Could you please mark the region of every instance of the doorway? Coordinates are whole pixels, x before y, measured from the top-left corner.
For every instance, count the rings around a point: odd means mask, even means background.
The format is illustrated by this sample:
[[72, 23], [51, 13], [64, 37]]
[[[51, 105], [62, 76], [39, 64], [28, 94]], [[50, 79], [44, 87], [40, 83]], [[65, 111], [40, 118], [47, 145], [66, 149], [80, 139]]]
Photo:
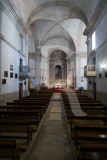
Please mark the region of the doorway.
[[19, 83], [19, 98], [22, 98], [23, 96], [23, 83]]
[[96, 99], [96, 83], [93, 83], [92, 93], [93, 97], [93, 99]]

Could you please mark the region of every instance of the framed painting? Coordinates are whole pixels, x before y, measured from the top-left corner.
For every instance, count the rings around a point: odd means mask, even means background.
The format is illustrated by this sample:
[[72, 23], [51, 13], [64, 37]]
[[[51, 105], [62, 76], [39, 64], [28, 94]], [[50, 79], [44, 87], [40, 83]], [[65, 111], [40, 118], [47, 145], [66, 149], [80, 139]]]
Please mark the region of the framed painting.
[[17, 79], [17, 73], [15, 73], [15, 79]]
[[13, 70], [13, 65], [10, 65], [10, 70]]
[[8, 77], [8, 71], [4, 71], [4, 77]]
[[6, 79], [2, 79], [2, 84], [6, 84]]
[[13, 72], [10, 72], [10, 78], [13, 78]]

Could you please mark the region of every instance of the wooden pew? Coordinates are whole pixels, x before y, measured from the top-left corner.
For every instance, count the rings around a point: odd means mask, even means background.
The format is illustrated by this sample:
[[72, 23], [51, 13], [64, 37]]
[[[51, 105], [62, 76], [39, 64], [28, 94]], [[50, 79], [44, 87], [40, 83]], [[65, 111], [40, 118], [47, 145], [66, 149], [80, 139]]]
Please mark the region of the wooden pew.
[[[88, 114], [91, 114], [92, 115], [92, 113], [94, 113], [95, 111], [104, 111], [104, 107], [103, 106], [80, 106], [80, 107], [72, 107], [72, 108], [70, 107], [66, 109], [66, 113], [68, 118], [68, 121], [71, 117], [70, 117], [72, 114], [75, 114], [79, 116], [80, 115], [81, 116], [81, 112], [85, 112], [88, 115]], [[81, 112], [80, 111], [81, 111]]]
[[85, 99], [87, 100], [82, 99], [84, 100], [71, 100], [70, 101], [68, 100], [63, 101], [66, 103], [72, 102], [70, 103], [100, 103], [100, 101], [92, 100]]
[[86, 113], [90, 111], [90, 113], [93, 113], [95, 111], [104, 111], [104, 106], [92, 106], [94, 105], [87, 106], [78, 106], [80, 105], [76, 106], [71, 106], [69, 105], [65, 107], [65, 110], [68, 118], [69, 120], [70, 113], [74, 113], [78, 112], [78, 114], [80, 110], [81, 111], [86, 112]]
[[16, 105], [20, 106], [18, 105], [31, 106], [37, 106], [35, 105], [40, 106], [42, 106], [47, 107], [47, 104], [43, 102], [39, 101], [41, 102], [23, 102], [17, 101], [19, 102], [7, 102], [7, 106], [13, 105], [14, 106], [18, 106]]
[[18, 109], [13, 110], [9, 109], [11, 110], [0, 110], [0, 117], [3, 118], [7, 118], [5, 117], [10, 118], [12, 118], [17, 119], [15, 118], [20, 119], [27, 119], [31, 121], [29, 122], [35, 122], [35, 120], [38, 125], [42, 117], [42, 115], [41, 110], [37, 109], [33, 109], [21, 110], [16, 110]]
[[14, 116], [35, 116], [35, 119], [37, 116], [37, 118], [41, 117], [41, 110], [39, 109], [34, 109], [30, 110], [31, 109], [27, 110], [0, 110], [0, 116], [4, 116], [2, 115], [7, 116], [11, 116], [9, 117]]
[[2, 148], [8, 148], [15, 149], [16, 147], [16, 140], [11, 140], [5, 139], [7, 140], [0, 140], [0, 148], [4, 149]]
[[68, 105], [76, 106], [80, 105], [83, 106], [91, 106], [89, 105], [94, 106], [103, 106], [105, 104], [101, 103], [94, 102], [90, 103], [91, 102], [87, 103], [86, 102], [82, 103], [71, 103], [73, 102], [70, 103], [69, 102], [65, 103], [66, 107], [67, 105], [70, 106]]
[[[82, 142], [81, 144], [80, 142], [80, 147], [79, 152], [80, 158], [78, 159], [82, 160], [86, 160], [87, 158], [88, 157], [88, 159], [89, 159], [88, 155], [87, 154], [87, 153], [91, 153], [91, 156], [90, 158], [94, 159], [96, 158], [96, 155], [97, 155], [97, 160], [99, 159], [99, 160], [103, 159], [107, 159], [107, 153], [106, 155], [107, 149], [107, 143], [100, 143], [102, 142], [97, 143], [99, 142], [95, 143], [96, 142], [86, 143]], [[103, 154], [102, 159], [100, 155], [102, 151]], [[96, 153], [96, 154], [92, 154], [93, 152]]]
[[[64, 104], [65, 109], [68, 119], [70, 116], [71, 120], [71, 133], [74, 133], [73, 137], [74, 135], [76, 145], [76, 149], [77, 149], [78, 139], [80, 139], [80, 146], [81, 144], [81, 140], [84, 141], [85, 141], [85, 152], [91, 148], [92, 150], [89, 151], [93, 151], [92, 146], [89, 148], [88, 149], [87, 143], [90, 139], [92, 142], [97, 140], [98, 142], [99, 140], [102, 141], [107, 142], [107, 126], [105, 125], [107, 120], [107, 114], [105, 111], [104, 113], [104, 108], [103, 104], [98, 101], [92, 99], [86, 96], [81, 96], [81, 95], [77, 93], [76, 95], [74, 94], [70, 94], [70, 92], [68, 96], [67, 97], [66, 93], [62, 93]], [[83, 116], [77, 116], [73, 115], [72, 108], [78, 115], [81, 114], [81, 110], [81, 109], [84, 111], [89, 115]], [[86, 157], [83, 156], [81, 160], [86, 160]], [[83, 151], [83, 145], [80, 150]], [[99, 148], [94, 146], [96, 149], [97, 150]], [[70, 102], [69, 104], [69, 99], [67, 98], [70, 98]], [[98, 113], [103, 113], [102, 115]], [[107, 146], [105, 147], [107, 151]], [[77, 107], [79, 106], [80, 104], [80, 107]], [[95, 145], [97, 145], [96, 142]], [[100, 148], [102, 148], [101, 145]], [[100, 141], [99, 144], [100, 146]], [[71, 102], [71, 106], [70, 104]], [[80, 103], [77, 103], [78, 102]]]
[[71, 123], [71, 129], [72, 127], [72, 123], [73, 125], [72, 121], [75, 120], [97, 120], [101, 121], [102, 119], [104, 126], [107, 121], [107, 115], [102, 115], [104, 114], [100, 115], [96, 115], [90, 114], [92, 115], [87, 115], [81, 116], [83, 115], [79, 116], [76, 116], [71, 113], [70, 115]]
[[10, 106], [0, 106], [0, 110], [6, 110], [4, 111], [9, 110], [34, 110], [38, 109], [40, 112], [40, 117], [39, 114], [38, 112], [38, 119], [41, 118], [42, 118], [43, 114], [45, 113], [46, 109], [44, 106], [28, 106], [30, 105], [26, 106], [22, 105], [18, 106], [17, 105], [15, 106], [11, 105], [13, 106], [9, 105]]
[[[29, 142], [32, 138], [33, 127], [28, 126], [30, 127], [25, 126], [21, 127], [23, 126], [13, 126], [9, 125], [11, 126], [6, 125], [2, 126], [4, 125], [1, 126], [0, 124], [0, 131], [1, 135], [0, 138], [10, 138], [8, 139], [12, 138], [13, 140], [13, 138], [18, 139], [23, 139], [27, 138], [27, 142]], [[16, 136], [16, 133], [26, 133], [27, 137], [24, 136], [24, 138], [21, 134], [21, 136]], [[2, 135], [2, 133], [15, 133], [15, 135], [11, 134], [13, 135], [4, 135], [6, 136]]]
[[[97, 133], [98, 133], [99, 130], [102, 134], [103, 132], [106, 133], [107, 131], [107, 126], [105, 125], [91, 125], [87, 123], [87, 125], [85, 124], [73, 124], [73, 127], [75, 131], [75, 138], [76, 148], [77, 150], [77, 145], [79, 134], [80, 136], [79, 131], [89, 131], [93, 132], [93, 131]], [[88, 137], [89, 139], [90, 134], [86, 134]], [[105, 137], [100, 137], [102, 139]]]
[[7, 127], [7, 130], [9, 130], [8, 128], [10, 127], [10, 131], [13, 127], [13, 132], [14, 130], [15, 132], [14, 127], [17, 127], [15, 128], [17, 131], [18, 133], [18, 127], [20, 127], [19, 130], [20, 133], [22, 129], [22, 132], [26, 132], [27, 133], [27, 137], [28, 141], [28, 143], [30, 139], [32, 134], [31, 131], [32, 133], [32, 128], [30, 127], [31, 123], [29, 120], [17, 119], [7, 119], [3, 118], [5, 119], [1, 118], [3, 119], [0, 118], [0, 123], [1, 131], [3, 131], [3, 127], [5, 131]]
[[16, 160], [14, 159], [19, 160], [20, 158], [20, 150], [18, 149], [16, 149], [16, 141], [14, 140], [10, 140], [6, 139], [4, 140], [0, 140], [0, 158], [11, 158], [12, 160]]
[[20, 160], [20, 149], [0, 149], [0, 158], [4, 159], [5, 158], [11, 158], [13, 160]]
[[88, 110], [92, 109], [90, 110], [95, 109], [96, 111], [96, 107], [98, 107], [97, 110], [99, 107], [99, 111], [101, 109], [102, 110], [103, 109], [104, 111], [104, 107], [103, 103], [79, 103], [81, 104], [77, 103], [65, 103], [64, 105], [66, 112], [66, 114], [69, 110], [76, 109], [80, 109], [81, 108], [82, 109], [83, 107], [84, 111], [86, 107], [86, 110], [90, 109]]

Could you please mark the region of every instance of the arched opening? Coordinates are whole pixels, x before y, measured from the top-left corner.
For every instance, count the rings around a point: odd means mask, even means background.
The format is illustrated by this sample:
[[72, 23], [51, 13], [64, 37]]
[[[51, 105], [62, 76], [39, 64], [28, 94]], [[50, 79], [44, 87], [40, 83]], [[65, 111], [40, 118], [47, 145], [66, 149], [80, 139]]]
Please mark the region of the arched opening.
[[49, 87], [52, 88], [61, 88], [61, 87], [65, 88], [67, 85], [67, 63], [66, 56], [67, 58], [66, 54], [62, 51], [58, 49], [54, 51], [53, 51], [50, 56], [49, 65]]
[[62, 67], [60, 65], [56, 65], [58, 66], [55, 66], [55, 70], [54, 71], [55, 75], [55, 79], [62, 79]]

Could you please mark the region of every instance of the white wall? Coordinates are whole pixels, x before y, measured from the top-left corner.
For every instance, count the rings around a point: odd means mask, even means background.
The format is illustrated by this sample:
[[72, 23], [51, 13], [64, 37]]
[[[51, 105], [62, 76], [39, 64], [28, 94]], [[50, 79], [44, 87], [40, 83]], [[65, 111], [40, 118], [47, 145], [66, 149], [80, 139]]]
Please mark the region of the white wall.
[[[106, 30], [107, 26], [107, 16], [106, 12], [107, 6], [106, 4], [105, 8], [97, 21], [94, 27], [91, 31], [89, 35], [90, 39], [89, 44], [89, 53], [90, 63], [92, 63], [93, 54], [91, 53], [92, 49], [92, 38], [91, 38], [94, 31], [95, 31], [96, 37], [96, 50], [94, 54], [94, 57], [96, 57], [96, 71], [97, 73], [96, 78], [91, 79], [91, 83], [96, 82], [96, 95], [97, 99], [103, 101], [101, 102], [106, 102], [107, 100], [107, 78], [105, 77], [105, 73], [107, 70], [107, 28]], [[102, 71], [101, 67], [101, 64], [104, 64], [104, 62], [106, 66], [104, 71], [103, 69]], [[92, 97], [92, 86], [90, 86], [90, 94]], [[99, 78], [99, 73], [103, 74], [102, 75], [102, 78]]]
[[45, 83], [45, 84], [48, 88], [49, 84], [49, 62], [47, 58], [42, 58], [41, 63], [41, 83]]
[[[23, 32], [22, 32], [24, 37], [23, 38], [23, 53], [19, 52], [20, 49], [21, 51], [20, 40], [20, 33], [16, 27], [6, 14], [3, 12], [1, 12], [1, 28], [0, 33], [3, 38], [3, 39], [1, 42], [0, 50], [1, 58], [1, 77], [1, 96], [2, 104], [5, 104], [6, 101], [11, 101], [19, 97], [19, 83], [24, 83], [25, 81], [21, 81], [19, 79], [19, 67], [20, 57], [23, 61], [23, 65], [27, 64], [27, 60], [25, 64], [25, 57], [27, 58], [28, 51], [27, 50], [27, 45], [25, 41], [25, 37], [26, 38]], [[27, 88], [27, 84], [25, 85], [23, 84], [23, 88], [24, 94]], [[8, 71], [8, 77], [4, 77], [4, 71]], [[6, 84], [2, 84], [2, 79], [6, 79]], [[13, 74], [13, 78], [10, 78], [10, 72], [14, 73]], [[13, 70], [10, 70], [10, 65], [13, 65]], [[18, 76], [16, 80], [15, 76], [15, 72]], [[26, 79], [26, 83], [27, 81]]]
[[74, 87], [75, 89], [76, 81], [75, 83], [76, 71], [76, 61], [72, 58], [70, 58], [70, 61], [68, 63], [68, 72], [67, 79], [67, 83], [68, 87], [67, 85], [68, 88], [72, 87], [73, 88]]
[[29, 37], [29, 44], [28, 51], [31, 52], [35, 52], [35, 43], [33, 38], [31, 37]]

